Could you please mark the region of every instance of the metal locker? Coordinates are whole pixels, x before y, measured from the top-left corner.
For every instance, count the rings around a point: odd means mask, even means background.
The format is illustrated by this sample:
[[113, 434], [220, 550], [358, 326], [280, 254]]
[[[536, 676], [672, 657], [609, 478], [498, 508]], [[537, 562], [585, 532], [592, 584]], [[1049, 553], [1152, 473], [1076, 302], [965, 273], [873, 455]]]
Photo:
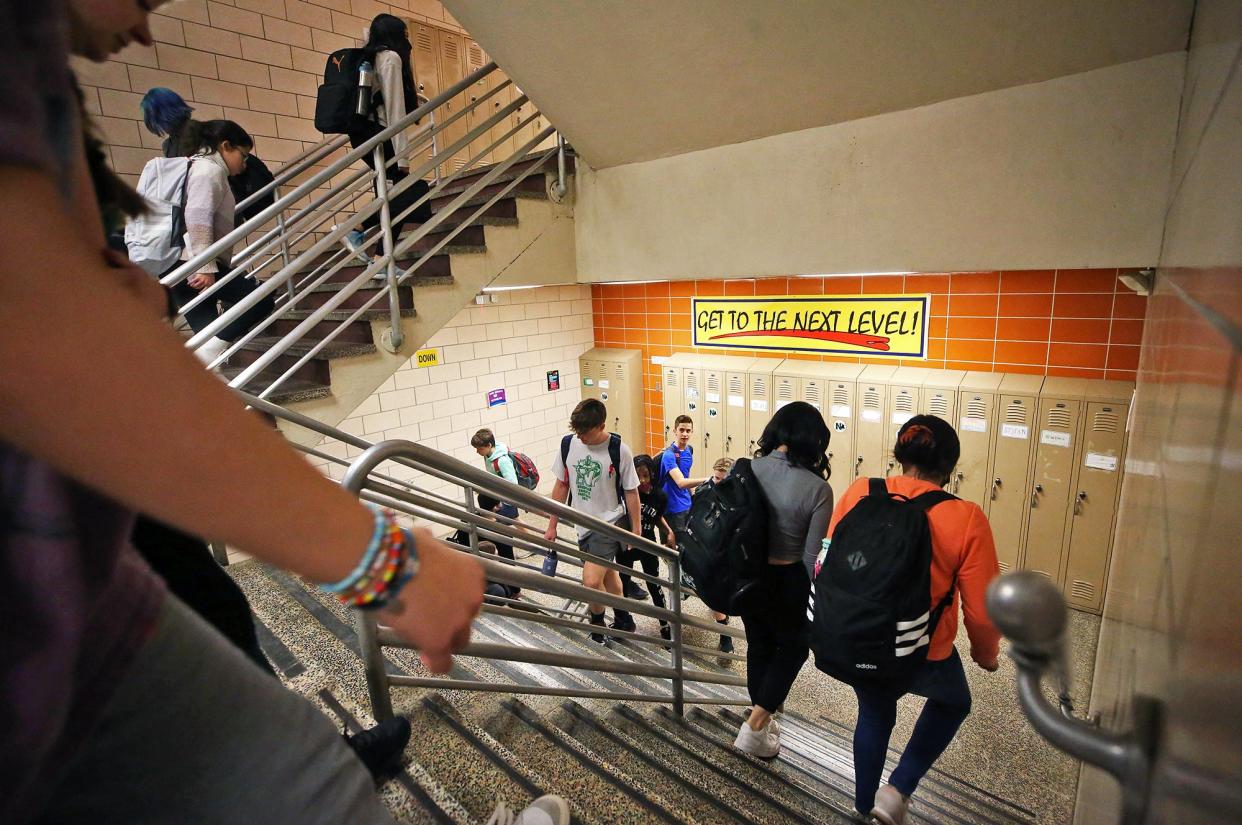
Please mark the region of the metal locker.
[[992, 441], [989, 492], [983, 507], [989, 518], [1002, 573], [1022, 568], [1025, 547], [1026, 527], [1030, 511], [1027, 495], [1030, 489], [1038, 408], [1038, 396], [1044, 381], [1043, 377], [1026, 375], [1003, 375], [996, 399], [996, 421]]
[[854, 421], [855, 432], [853, 477], [877, 477], [885, 475], [886, 457], [891, 459], [893, 442], [890, 436], [891, 429], [886, 414], [888, 407], [888, 382], [896, 371], [896, 367], [884, 365], [869, 365], [864, 368], [858, 379], [856, 414]]
[[703, 467], [709, 467], [724, 455], [725, 429], [725, 381], [729, 358], [720, 356], [702, 356], [702, 402], [701, 425], [696, 430], [696, 463], [701, 462]]
[[728, 358], [729, 364], [725, 372], [725, 401], [724, 405], [725, 425], [725, 439], [722, 451], [726, 457], [736, 458], [745, 456], [748, 443], [748, 396], [747, 377], [748, 371], [755, 359], [745, 358]]
[[[442, 88], [439, 78], [439, 66], [436, 41], [436, 29], [425, 24], [409, 19], [405, 19], [412, 43], [411, 56], [412, 69], [416, 93], [429, 100], [437, 96]], [[418, 153], [417, 157], [411, 156], [411, 166], [417, 166], [420, 162], [430, 160], [433, 155], [432, 146], [429, 142], [426, 147]], [[445, 145], [442, 132], [434, 137], [436, 148]], [[443, 118], [442, 109], [434, 112], [438, 124]], [[431, 177], [434, 171], [430, 169], [425, 177]]]
[[[504, 87], [489, 99], [487, 118], [492, 117], [515, 99], [515, 88], [501, 69], [495, 69], [487, 76], [488, 90], [504, 85]], [[513, 124], [510, 117], [503, 117], [489, 131], [488, 142], [499, 141], [492, 151], [493, 161], [502, 162], [512, 156], [514, 151], [514, 139], [512, 135], [506, 136]]]
[[956, 427], [961, 447], [961, 455], [948, 490], [961, 498], [975, 503], [986, 509], [992, 469], [991, 449], [994, 438], [998, 392], [1004, 376], [1000, 373], [970, 372], [964, 375], [957, 392], [957, 420], [949, 419]]
[[[692, 419], [695, 435], [702, 431], [703, 379], [703, 370], [697, 360], [695, 362], [687, 363], [682, 370], [683, 394], [682, 398], [683, 406], [683, 414], [687, 415]], [[694, 444], [695, 440], [690, 441]]]
[[581, 396], [584, 400], [590, 398], [599, 399], [599, 391], [598, 382], [600, 367], [598, 360], [592, 354], [592, 350], [580, 356]]
[[682, 393], [681, 382], [681, 366], [667, 362], [661, 366], [663, 407], [663, 433], [662, 448], [670, 443], [673, 437], [673, 424], [675, 419], [680, 413]]
[[1062, 577], [1067, 600], [1074, 607], [1099, 613], [1102, 607], [1114, 533], [1127, 438], [1126, 425], [1133, 385], [1127, 382], [1090, 381], [1084, 392], [1085, 410], [1076, 458], [1077, 476], [1071, 503], [1070, 533], [1065, 554], [1065, 567]]
[[917, 410], [919, 414], [934, 415], [954, 426], [958, 407], [958, 390], [966, 375], [966, 371], [954, 370], [929, 369], [923, 370], [924, 376], [919, 404]]
[[[441, 89], [446, 89], [464, 78], [466, 73], [465, 40], [461, 35], [441, 29], [435, 29], [438, 76]], [[439, 133], [437, 144], [442, 148], [449, 146], [467, 133], [466, 118], [461, 118], [446, 127]], [[446, 120], [464, 109], [468, 94], [464, 92], [452, 98], [437, 111], [437, 123], [441, 122], [440, 117]], [[464, 156], [460, 152], [439, 165], [440, 175], [444, 177], [461, 168], [465, 162]]]
[[[834, 472], [851, 473], [856, 456], [854, 414], [856, 403], [857, 381], [864, 368], [860, 365], [851, 364], [825, 363], [826, 376], [823, 415], [830, 432], [830, 441], [828, 455], [830, 468]], [[847, 485], [851, 479], [847, 474], [845, 481]]]
[[[491, 142], [490, 128], [471, 142], [463, 153], [467, 159], [474, 159], [476, 155], [482, 155], [475, 162], [473, 168], [492, 164], [492, 153], [487, 150]], [[469, 39], [466, 42], [466, 68], [467, 74], [475, 72], [488, 62], [488, 56], [477, 42]], [[492, 115], [492, 109], [486, 104], [470, 109], [466, 118], [468, 130], [472, 131], [485, 122]], [[491, 89], [487, 76], [474, 82], [466, 93], [466, 101], [471, 107]]]
[[759, 439], [772, 414], [774, 373], [783, 362], [778, 359], [756, 358], [749, 369], [748, 374], [749, 397], [748, 420], [748, 442], [745, 454], [750, 455], [757, 449]]
[[896, 434], [906, 422], [917, 414], [921, 396], [922, 385], [927, 371], [919, 368], [901, 367], [894, 372], [889, 381], [887, 406], [885, 419], [888, 425], [885, 446], [885, 455], [882, 463], [884, 476], [901, 475], [901, 468], [892, 454], [892, 449], [896, 442]]
[[1069, 505], [1075, 472], [1075, 459], [1080, 431], [1084, 379], [1049, 377], [1045, 381], [1040, 397], [1034, 467], [1029, 503], [1030, 515], [1028, 522], [1024, 568], [1044, 574], [1059, 584], [1069, 517]]
[[[796, 376], [778, 373], [773, 375], [773, 393], [774, 401], [773, 412], [798, 399], [799, 393], [799, 380]], [[787, 359], [784, 364], [790, 363]]]

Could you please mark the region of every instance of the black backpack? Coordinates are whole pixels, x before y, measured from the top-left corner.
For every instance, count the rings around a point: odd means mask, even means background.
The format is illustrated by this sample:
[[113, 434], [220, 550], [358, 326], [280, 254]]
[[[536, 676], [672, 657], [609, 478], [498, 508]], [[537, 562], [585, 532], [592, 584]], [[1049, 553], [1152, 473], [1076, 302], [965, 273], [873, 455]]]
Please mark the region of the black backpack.
[[925, 659], [943, 609], [951, 605], [956, 587], [956, 576], [944, 598], [935, 606], [930, 605], [932, 546], [927, 510], [956, 497], [942, 490], [929, 491], [911, 499], [889, 492], [884, 479], [869, 479], [869, 492], [837, 523], [828, 553], [814, 579], [811, 596], [812, 621], [811, 644], [817, 668], [835, 678], [856, 687], [904, 693]]
[[768, 501], [748, 459], [738, 459], [728, 478], [701, 491], [693, 498], [686, 531], [678, 536], [682, 569], [693, 581], [696, 593], [712, 610], [729, 615], [739, 615], [763, 607], [761, 583], [768, 556]]
[[[318, 88], [314, 121], [315, 128], [325, 134], [347, 134], [356, 127], [360, 117], [356, 112], [360, 64], [373, 58], [367, 50], [359, 48], [343, 48], [329, 55], [325, 66], [323, 82]], [[369, 103], [369, 112], [360, 119], [368, 119], [373, 111], [373, 98]]]
[[[612, 466], [617, 498], [628, 514], [628, 508], [621, 480], [621, 437], [615, 433], [609, 433], [608, 451]], [[566, 469], [567, 478], [569, 474], [568, 455], [574, 434], [567, 434], [562, 439], [560, 451], [563, 465]], [[566, 503], [571, 504], [573, 495], [573, 481], [567, 484], [569, 495]]]

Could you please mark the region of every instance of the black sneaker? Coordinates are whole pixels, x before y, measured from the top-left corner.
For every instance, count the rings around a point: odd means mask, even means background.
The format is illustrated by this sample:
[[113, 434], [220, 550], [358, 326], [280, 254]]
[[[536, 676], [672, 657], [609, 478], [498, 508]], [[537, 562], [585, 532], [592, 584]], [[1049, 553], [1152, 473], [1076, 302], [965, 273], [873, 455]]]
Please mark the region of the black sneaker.
[[635, 600], [646, 600], [650, 597], [646, 590], [631, 579], [624, 582], [623, 595], [627, 598]]
[[[599, 614], [590, 614], [589, 623], [594, 626], [605, 627], [605, 613], [601, 611]], [[590, 640], [596, 643], [607, 646], [609, 638], [605, 634], [599, 633], [590, 633]]]
[[672, 641], [671, 625], [665, 620], [660, 620], [660, 634], [661, 638], [667, 641]]
[[614, 620], [611, 626], [614, 630], [629, 632], [634, 632], [636, 629], [636, 624], [632, 616], [628, 611], [614, 610]]
[[398, 716], [352, 736], [345, 737], [346, 743], [363, 763], [371, 775], [377, 787], [397, 775], [401, 770], [404, 751], [411, 735], [411, 726], [406, 718]]
[[723, 653], [734, 653], [734, 648], [733, 639], [731, 636], [721, 635], [718, 647], [719, 651]]

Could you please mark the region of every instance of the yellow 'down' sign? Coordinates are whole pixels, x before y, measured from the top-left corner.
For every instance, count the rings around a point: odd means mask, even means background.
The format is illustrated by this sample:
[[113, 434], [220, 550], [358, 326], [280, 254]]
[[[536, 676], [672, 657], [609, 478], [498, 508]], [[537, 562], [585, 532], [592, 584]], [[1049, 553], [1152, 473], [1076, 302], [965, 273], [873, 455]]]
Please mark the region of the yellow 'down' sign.
[[438, 355], [438, 349], [434, 348], [429, 348], [416, 351], [415, 356], [416, 366], [419, 368], [435, 366], [439, 364]]
[[927, 317], [930, 307], [930, 295], [819, 296], [693, 298], [694, 346], [744, 349], [803, 351], [843, 355], [927, 359]]

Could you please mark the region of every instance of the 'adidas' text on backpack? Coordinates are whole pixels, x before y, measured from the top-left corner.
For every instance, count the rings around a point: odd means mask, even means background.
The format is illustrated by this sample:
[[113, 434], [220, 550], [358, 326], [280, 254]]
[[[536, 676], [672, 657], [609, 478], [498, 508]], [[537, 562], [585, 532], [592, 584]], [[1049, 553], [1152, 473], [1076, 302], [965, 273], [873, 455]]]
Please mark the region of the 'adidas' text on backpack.
[[323, 83], [318, 87], [314, 120], [315, 129], [325, 134], [347, 134], [358, 117], [356, 110], [358, 100], [359, 68], [363, 62], [371, 59], [367, 51], [360, 48], [342, 48], [329, 55], [324, 70]]
[[[522, 453], [512, 451], [508, 454], [513, 463], [518, 484], [524, 488], [533, 490], [538, 485], [540, 478], [536, 465], [530, 457]], [[493, 469], [496, 474], [500, 475], [499, 458], [493, 461]]]
[[761, 590], [760, 585], [767, 559], [769, 513], [767, 500], [747, 458], [737, 460], [730, 476], [700, 492], [693, 497], [686, 530], [679, 538], [682, 568], [694, 581], [697, 594], [712, 610], [730, 615], [739, 615], [760, 606]]
[[928, 648], [943, 610], [952, 603], [956, 579], [939, 605], [931, 605], [931, 533], [926, 511], [938, 504], [956, 497], [940, 489], [909, 499], [889, 492], [884, 479], [869, 480], [869, 492], [837, 523], [827, 555], [813, 581], [811, 646], [818, 669], [852, 686], [903, 692], [926, 659]]

